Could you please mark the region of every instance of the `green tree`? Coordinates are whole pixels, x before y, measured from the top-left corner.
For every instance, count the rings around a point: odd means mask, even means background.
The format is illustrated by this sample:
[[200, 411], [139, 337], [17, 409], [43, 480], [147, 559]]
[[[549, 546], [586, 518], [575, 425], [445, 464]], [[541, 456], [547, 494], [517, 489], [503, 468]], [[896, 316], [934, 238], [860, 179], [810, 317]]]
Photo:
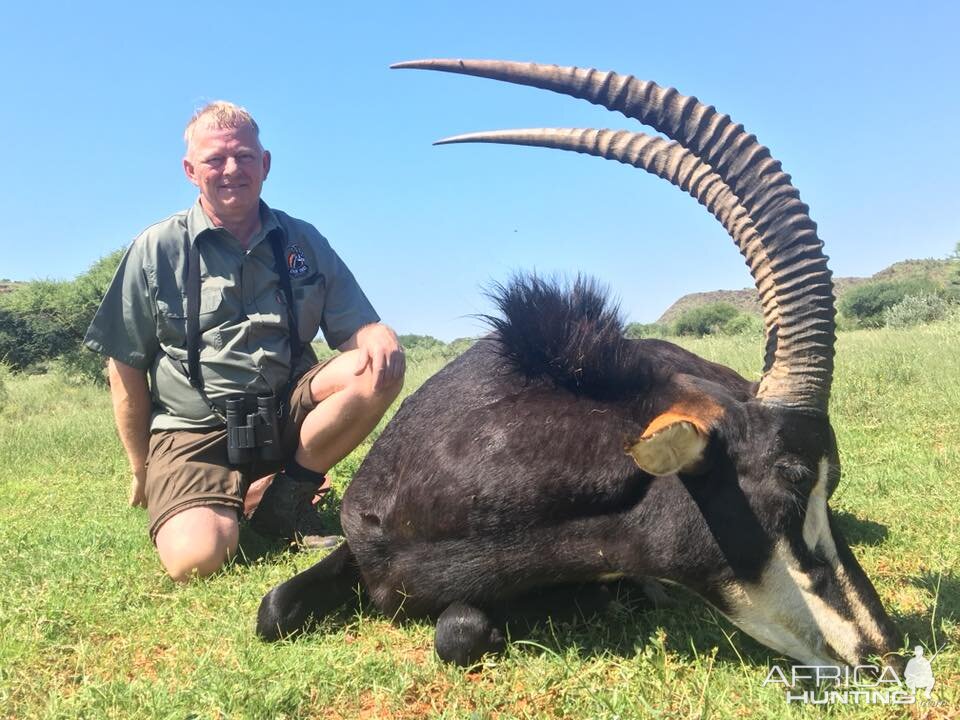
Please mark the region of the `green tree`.
[[652, 338], [662, 338], [668, 336], [670, 329], [668, 325], [664, 323], [653, 322], [655, 323], [630, 323], [625, 327], [624, 336], [629, 339]]
[[897, 281], [880, 281], [864, 283], [849, 290], [840, 299], [838, 303], [839, 309], [845, 317], [855, 320], [861, 327], [881, 327], [884, 323], [884, 311], [900, 303], [908, 296], [931, 295], [938, 295], [938, 288], [932, 281], [921, 278]]
[[398, 336], [402, 346], [406, 349], [410, 350], [415, 348], [420, 349], [430, 349], [442, 347], [444, 343], [438, 339], [428, 335], [405, 334]]
[[960, 304], [960, 242], [958, 242], [951, 257], [952, 261], [952, 269], [946, 281], [945, 294], [950, 302]]
[[675, 333], [679, 335], [687, 335], [702, 336], [712, 334], [737, 334], [758, 328], [762, 329], [762, 323], [759, 319], [742, 313], [735, 306], [722, 302], [715, 302], [684, 310], [676, 319], [674, 326]]
[[26, 283], [0, 297], [0, 359], [16, 371], [55, 358], [62, 358], [68, 367], [99, 380], [101, 363], [99, 358], [81, 347], [82, 339], [124, 252], [119, 250], [94, 262], [89, 270], [70, 281], [39, 280]]

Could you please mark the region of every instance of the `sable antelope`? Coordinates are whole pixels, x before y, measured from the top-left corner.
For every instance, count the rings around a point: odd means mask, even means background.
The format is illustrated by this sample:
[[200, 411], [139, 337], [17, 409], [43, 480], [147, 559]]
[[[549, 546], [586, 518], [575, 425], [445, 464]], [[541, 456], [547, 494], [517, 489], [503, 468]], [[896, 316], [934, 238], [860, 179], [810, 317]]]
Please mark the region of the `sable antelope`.
[[394, 67], [442, 70], [544, 88], [602, 105], [655, 128], [672, 141], [633, 132], [589, 129], [547, 129], [487, 132], [449, 138], [441, 143], [498, 142], [573, 150], [625, 162], [658, 175], [689, 193], [722, 223], [745, 258], [760, 294], [766, 335], [763, 378], [757, 383], [662, 340], [624, 340], [620, 318], [591, 283], [581, 280], [565, 291], [536, 278], [519, 277], [495, 294], [502, 316], [492, 320], [494, 331], [424, 384], [403, 405], [367, 456], [344, 495], [341, 517], [347, 541], [319, 563], [270, 591], [261, 603], [257, 628], [262, 638], [278, 639], [344, 603], [359, 582], [385, 615], [437, 616], [436, 647], [440, 658], [466, 664], [502, 644], [501, 618], [524, 593], [567, 583], [652, 578], [680, 584], [698, 593], [751, 636], [778, 651], [810, 664], [850, 663], [895, 649], [897, 634], [874, 589], [839, 533], [827, 503], [840, 478], [837, 447], [827, 411], [834, 361], [835, 315], [831, 277], [814, 222], [779, 163], [740, 125], [698, 100], [646, 81], [597, 70], [495, 61], [428, 60], [402, 63]]

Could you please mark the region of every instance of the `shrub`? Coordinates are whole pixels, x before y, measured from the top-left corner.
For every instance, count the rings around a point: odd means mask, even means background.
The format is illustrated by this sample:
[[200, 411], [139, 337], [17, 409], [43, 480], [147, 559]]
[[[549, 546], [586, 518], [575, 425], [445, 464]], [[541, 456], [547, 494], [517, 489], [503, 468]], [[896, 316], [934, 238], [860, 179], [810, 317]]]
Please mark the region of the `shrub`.
[[884, 311], [903, 301], [907, 296], [934, 295], [938, 292], [932, 281], [924, 279], [912, 279], [900, 281], [881, 281], [865, 283], [854, 287], [843, 295], [838, 303], [840, 311], [848, 318], [855, 320], [861, 327], [878, 327], [884, 325]]
[[909, 295], [895, 305], [884, 310], [883, 315], [884, 325], [891, 327], [904, 327], [936, 321], [945, 317], [949, 308], [948, 302], [943, 298], [934, 294], [923, 293], [916, 295]]
[[55, 319], [38, 311], [23, 310], [0, 308], [0, 362], [6, 363], [12, 370], [21, 371], [33, 364], [56, 357], [67, 350], [68, 340]]
[[950, 301], [956, 304], [960, 304], [960, 259], [955, 259], [952, 264], [952, 269], [951, 273], [948, 277], [946, 283], [945, 294]]
[[407, 350], [418, 348], [421, 349], [432, 349], [444, 346], [443, 342], [429, 335], [406, 334], [398, 336], [403, 347]]
[[101, 364], [96, 358], [85, 357], [84, 353], [94, 355], [80, 346], [90, 322], [120, 261], [123, 251], [119, 250], [95, 262], [89, 270], [72, 281], [41, 280], [29, 282], [2, 296], [0, 300], [0, 361], [8, 363], [13, 370], [23, 370], [31, 365], [62, 357], [73, 372], [78, 372], [96, 381], [102, 381]]
[[655, 322], [653, 323], [631, 323], [626, 326], [623, 336], [629, 339], [652, 338], [662, 338], [666, 337], [671, 333], [668, 324]]
[[722, 326], [721, 333], [728, 335], [755, 334], [762, 334], [764, 330], [763, 319], [756, 315], [741, 312]]
[[6, 406], [8, 399], [8, 394], [7, 383], [10, 375], [10, 371], [6, 365], [0, 362], [0, 412], [2, 412]]
[[675, 334], [700, 336], [712, 334], [737, 334], [758, 329], [762, 330], [762, 321], [757, 317], [740, 312], [737, 308], [727, 303], [716, 302], [689, 309], [680, 314], [674, 324]]

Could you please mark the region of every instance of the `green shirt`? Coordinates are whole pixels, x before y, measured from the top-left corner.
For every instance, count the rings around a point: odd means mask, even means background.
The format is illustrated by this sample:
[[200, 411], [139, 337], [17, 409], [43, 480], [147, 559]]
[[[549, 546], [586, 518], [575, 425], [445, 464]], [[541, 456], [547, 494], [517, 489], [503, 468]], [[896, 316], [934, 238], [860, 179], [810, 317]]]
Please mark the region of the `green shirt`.
[[[226, 396], [241, 393], [261, 394], [281, 391], [288, 380], [290, 359], [289, 331], [283, 291], [276, 272], [273, 250], [264, 237], [278, 226], [284, 231], [287, 260], [301, 339], [308, 344], [321, 329], [330, 347], [338, 347], [364, 325], [380, 320], [347, 267], [314, 226], [261, 204], [261, 229], [245, 251], [227, 230], [213, 225], [198, 202], [191, 208], [145, 229], [128, 248], [83, 341], [89, 348], [131, 366], [149, 372], [153, 405], [151, 430], [202, 428], [221, 424], [189, 382], [186, 372], [187, 356], [185, 331], [187, 242], [197, 242], [201, 259], [201, 293], [199, 322], [202, 339], [200, 356], [205, 392], [222, 410]], [[316, 359], [308, 349], [300, 364], [299, 375]]]

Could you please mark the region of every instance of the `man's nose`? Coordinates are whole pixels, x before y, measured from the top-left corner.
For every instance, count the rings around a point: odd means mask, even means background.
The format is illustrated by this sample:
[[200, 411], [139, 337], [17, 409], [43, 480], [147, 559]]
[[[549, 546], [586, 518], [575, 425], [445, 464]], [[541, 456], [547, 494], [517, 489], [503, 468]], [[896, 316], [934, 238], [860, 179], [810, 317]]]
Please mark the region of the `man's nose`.
[[225, 159], [223, 172], [226, 174], [231, 174], [237, 171], [239, 165], [235, 157], [229, 156]]

